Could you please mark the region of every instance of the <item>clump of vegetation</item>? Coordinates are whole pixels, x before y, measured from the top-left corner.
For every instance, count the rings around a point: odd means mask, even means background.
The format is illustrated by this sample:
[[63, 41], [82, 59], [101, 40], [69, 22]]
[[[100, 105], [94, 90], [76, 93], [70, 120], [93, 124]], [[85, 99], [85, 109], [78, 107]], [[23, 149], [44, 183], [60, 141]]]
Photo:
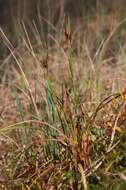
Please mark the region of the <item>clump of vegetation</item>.
[[[19, 23], [22, 30], [19, 47], [15, 48], [1, 28], [0, 31], [3, 42], [9, 50], [10, 54], [3, 63], [1, 70], [6, 69], [1, 78], [1, 103], [0, 120], [1, 124], [0, 133], [0, 179], [1, 189], [41, 190], [64, 189], [89, 189], [93, 190], [98, 189], [100, 190], [115, 189], [125, 190], [126, 182], [126, 140], [126, 100], [125, 79], [125, 46], [120, 39], [124, 39], [124, 32], [123, 36], [119, 36], [119, 31], [124, 27], [125, 19], [113, 26], [113, 21], [105, 28], [109, 29], [108, 34], [101, 32], [100, 26], [104, 27], [101, 22], [100, 18], [86, 24], [86, 28], [80, 25], [80, 29], [76, 30], [71, 25], [70, 19], [63, 19], [58, 29], [45, 19], [44, 21], [48, 26], [48, 33], [46, 43], [44, 39], [44, 34], [41, 36], [39, 31], [35, 24], [31, 27], [32, 39], [30, 37], [25, 23]], [[115, 42], [119, 42], [119, 47], [115, 48]]]

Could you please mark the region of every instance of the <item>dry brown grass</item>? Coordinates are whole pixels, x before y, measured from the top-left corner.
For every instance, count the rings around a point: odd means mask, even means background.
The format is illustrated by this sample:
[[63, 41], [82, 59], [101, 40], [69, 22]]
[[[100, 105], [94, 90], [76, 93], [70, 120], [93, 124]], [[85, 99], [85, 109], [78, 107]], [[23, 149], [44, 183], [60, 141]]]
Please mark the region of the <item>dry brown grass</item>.
[[[8, 39], [5, 33], [1, 30], [3, 41], [10, 50], [10, 54], [3, 63], [1, 67], [1, 71], [6, 68], [5, 72], [1, 78], [0, 113], [1, 124], [0, 133], [0, 150], [1, 154], [0, 161], [0, 177], [1, 189], [20, 189], [24, 190], [41, 189], [104, 189], [123, 188], [125, 185], [125, 162], [126, 157], [125, 152], [125, 136], [126, 114], [125, 103], [126, 99], [125, 84], [125, 73], [126, 69], [125, 60], [125, 44], [120, 41], [125, 38], [125, 33], [118, 39], [119, 32], [125, 21], [118, 22], [113, 14], [106, 17], [106, 23], [101, 23], [100, 17], [86, 24], [86, 28], [84, 29], [83, 23], [80, 23], [80, 28], [70, 26], [70, 20], [63, 24], [59, 34], [56, 27], [52, 29], [56, 31], [54, 37], [51, 33], [47, 34], [52, 41], [52, 45], [48, 44], [48, 48], [44, 46], [44, 42], [40, 40], [38, 33], [34, 36], [36, 42], [35, 46], [29, 36], [26, 26], [23, 23], [22, 43], [15, 49]], [[104, 35], [101, 29], [108, 30], [107, 34]], [[117, 42], [119, 46], [115, 48]]]

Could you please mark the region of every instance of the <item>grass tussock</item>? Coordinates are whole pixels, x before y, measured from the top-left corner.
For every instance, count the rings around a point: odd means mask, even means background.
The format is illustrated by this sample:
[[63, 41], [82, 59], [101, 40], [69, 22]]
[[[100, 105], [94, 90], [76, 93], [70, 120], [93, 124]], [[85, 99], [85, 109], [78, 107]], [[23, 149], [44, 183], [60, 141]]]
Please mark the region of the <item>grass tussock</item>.
[[[103, 28], [100, 18], [86, 24], [87, 26], [80, 25], [80, 28], [72, 27], [69, 18], [67, 22], [63, 20], [61, 25], [58, 30], [50, 22], [45, 20], [53, 33], [49, 32], [47, 41], [42, 40], [39, 32], [34, 22], [32, 28], [33, 39], [30, 39], [26, 24], [20, 23], [22, 29], [21, 42], [18, 47], [15, 48], [1, 28], [0, 30], [3, 41], [10, 53], [3, 63], [0, 68], [1, 72], [6, 68], [5, 72], [1, 78], [1, 95], [0, 99], [1, 103], [0, 118], [1, 127], [0, 132], [0, 179], [1, 189], [41, 190], [70, 189], [100, 190], [115, 189], [125, 189], [126, 183], [126, 134], [126, 105], [125, 74], [126, 69], [125, 62], [125, 44], [121, 41], [125, 35], [124, 33], [119, 36], [121, 29], [125, 28], [125, 19], [121, 21], [115, 20], [113, 28], [113, 19], [105, 29], [110, 29], [104, 34], [101, 30]], [[118, 47], [114, 44], [117, 43]]]

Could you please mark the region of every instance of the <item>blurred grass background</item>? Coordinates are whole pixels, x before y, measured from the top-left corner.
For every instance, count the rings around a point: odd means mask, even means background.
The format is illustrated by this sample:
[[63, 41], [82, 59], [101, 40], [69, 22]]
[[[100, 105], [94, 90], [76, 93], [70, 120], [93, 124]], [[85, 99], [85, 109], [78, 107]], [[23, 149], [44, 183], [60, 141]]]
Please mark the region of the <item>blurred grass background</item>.
[[[80, 0], [77, 2], [74, 0], [53, 0], [55, 1], [47, 0], [26, 0], [28, 1], [22, 0], [23, 1], [17, 0], [1, 0], [0, 3], [0, 26], [4, 29], [15, 43], [15, 44], [18, 43], [19, 34], [18, 33], [19, 28], [19, 24], [21, 21], [25, 23], [29, 27], [34, 22], [35, 22], [40, 32], [41, 28], [41, 24], [40, 24], [43, 20], [43, 18], [51, 22], [52, 25], [56, 26], [60, 23], [63, 18], [64, 15], [71, 18], [70, 19], [74, 22], [78, 21], [82, 19], [85, 24], [90, 21], [91, 22], [92, 22], [96, 19], [105, 19], [102, 24], [106, 23], [106, 19], [111, 25], [112, 19], [117, 18], [115, 19], [122, 20], [126, 15], [125, 8], [126, 4], [125, 0], [119, 0], [121, 1], [115, 0], [116, 1], [102, 0]], [[47, 29], [47, 25], [45, 24], [43, 29], [41, 30], [44, 30], [46, 36]], [[110, 15], [109, 19], [103, 16], [107, 16]], [[107, 30], [108, 29], [109, 31], [109, 27], [105, 29]]]

